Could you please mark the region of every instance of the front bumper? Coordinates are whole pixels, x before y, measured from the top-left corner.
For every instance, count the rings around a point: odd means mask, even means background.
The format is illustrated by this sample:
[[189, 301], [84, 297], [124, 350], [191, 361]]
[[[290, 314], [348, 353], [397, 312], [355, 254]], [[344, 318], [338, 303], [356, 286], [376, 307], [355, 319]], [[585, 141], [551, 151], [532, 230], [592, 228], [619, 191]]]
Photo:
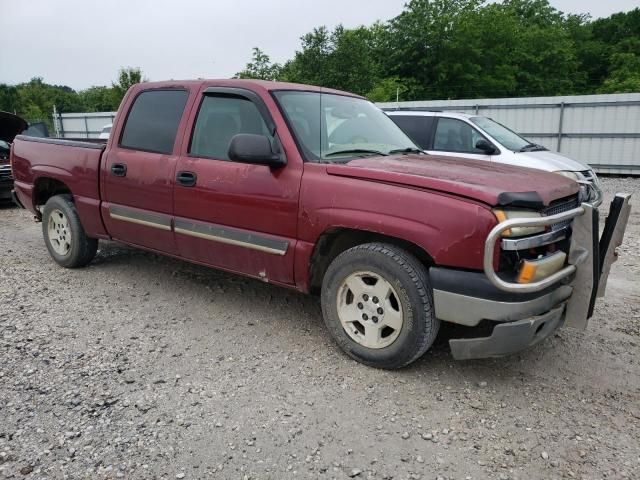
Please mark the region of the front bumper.
[[506, 356], [526, 349], [542, 341], [551, 335], [563, 324], [565, 305], [562, 304], [544, 314], [522, 320], [496, 325], [490, 337], [450, 340], [450, 347], [454, 358], [458, 360]]
[[[608, 275], [612, 264], [617, 259], [616, 248], [622, 243], [630, 210], [630, 195], [618, 194], [612, 203], [602, 237], [598, 239], [598, 212], [591, 204], [583, 204], [575, 209], [555, 215], [541, 218], [508, 220], [497, 225], [488, 235], [485, 246], [485, 273], [456, 271], [432, 267], [430, 275], [434, 291], [435, 315], [442, 320], [474, 327], [484, 320], [499, 322], [489, 337], [449, 340], [454, 358], [464, 359], [502, 356], [522, 350], [546, 338], [561, 325], [584, 329], [592, 315], [596, 297], [604, 295]], [[518, 226], [548, 225], [573, 218], [570, 248], [567, 265], [563, 269], [544, 279], [527, 284], [515, 283], [502, 279], [493, 269], [494, 250], [503, 231]]]

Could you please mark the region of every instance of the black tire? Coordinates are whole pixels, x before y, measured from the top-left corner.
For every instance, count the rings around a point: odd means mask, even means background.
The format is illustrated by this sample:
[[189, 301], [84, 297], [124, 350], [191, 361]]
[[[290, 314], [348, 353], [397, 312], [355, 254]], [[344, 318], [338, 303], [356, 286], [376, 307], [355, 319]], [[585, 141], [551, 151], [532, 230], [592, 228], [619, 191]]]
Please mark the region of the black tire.
[[[55, 261], [60, 265], [66, 268], [76, 268], [86, 266], [95, 256], [98, 246], [98, 240], [87, 236], [82, 226], [73, 201], [73, 196], [64, 194], [51, 197], [44, 206], [42, 218], [42, 226], [45, 243], [50, 254]], [[49, 237], [49, 230], [48, 228], [51, 215], [56, 210], [62, 212], [68, 220], [70, 230], [71, 238], [69, 250], [66, 254], [60, 254], [56, 252]]]
[[[340, 254], [330, 265], [323, 279], [321, 299], [324, 321], [330, 333], [341, 349], [357, 361], [373, 367], [385, 369], [395, 369], [403, 367], [418, 359], [429, 349], [436, 337], [440, 323], [433, 313], [433, 296], [426, 269], [415, 257], [399, 247], [382, 243], [370, 243], [354, 247]], [[397, 338], [389, 345], [382, 348], [369, 348], [356, 342], [345, 332], [338, 315], [338, 296], [343, 283], [351, 274], [362, 271], [372, 272], [387, 280], [396, 291], [403, 308], [403, 323]]]

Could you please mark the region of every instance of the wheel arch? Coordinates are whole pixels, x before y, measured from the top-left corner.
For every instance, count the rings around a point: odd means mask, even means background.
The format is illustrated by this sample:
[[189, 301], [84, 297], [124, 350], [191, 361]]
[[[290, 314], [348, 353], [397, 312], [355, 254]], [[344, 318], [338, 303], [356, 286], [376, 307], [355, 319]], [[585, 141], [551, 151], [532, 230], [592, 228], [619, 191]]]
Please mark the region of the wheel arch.
[[373, 242], [386, 243], [399, 247], [416, 257], [426, 269], [436, 264], [429, 253], [417, 244], [400, 238], [366, 230], [337, 227], [333, 227], [322, 232], [315, 245], [310, 260], [308, 276], [309, 292], [318, 293], [322, 284], [323, 279], [328, 267], [335, 258], [343, 252], [355, 246]]
[[32, 198], [34, 207], [36, 207], [37, 215], [41, 217], [41, 212], [37, 207], [45, 204], [52, 197], [56, 195], [67, 194], [72, 195], [72, 191], [65, 182], [55, 178], [47, 176], [41, 176], [34, 181], [33, 196]]

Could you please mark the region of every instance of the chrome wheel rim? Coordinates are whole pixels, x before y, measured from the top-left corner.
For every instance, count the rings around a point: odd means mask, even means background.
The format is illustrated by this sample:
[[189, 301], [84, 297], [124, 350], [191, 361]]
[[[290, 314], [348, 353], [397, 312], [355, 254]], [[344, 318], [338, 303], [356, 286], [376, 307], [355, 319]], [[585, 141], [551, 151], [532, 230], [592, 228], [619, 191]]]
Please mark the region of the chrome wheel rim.
[[48, 236], [49, 242], [54, 251], [59, 255], [64, 256], [68, 254], [71, 248], [71, 240], [72, 238], [71, 231], [68, 219], [64, 213], [58, 209], [54, 209], [49, 215], [48, 224]]
[[375, 349], [385, 348], [393, 343], [401, 332], [404, 320], [402, 305], [395, 289], [387, 280], [380, 275], [372, 272], [355, 272], [346, 277], [338, 291], [337, 302], [337, 310], [339, 319], [344, 330], [353, 341], [368, 348]]

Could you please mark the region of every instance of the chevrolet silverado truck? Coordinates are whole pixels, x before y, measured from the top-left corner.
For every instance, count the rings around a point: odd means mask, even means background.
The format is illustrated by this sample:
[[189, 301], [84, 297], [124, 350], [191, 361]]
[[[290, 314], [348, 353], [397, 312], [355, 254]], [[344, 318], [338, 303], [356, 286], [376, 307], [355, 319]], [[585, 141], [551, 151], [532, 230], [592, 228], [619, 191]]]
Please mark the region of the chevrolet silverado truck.
[[449, 340], [453, 356], [458, 360], [499, 356], [515, 353], [543, 340], [563, 325], [585, 329], [597, 296], [604, 294], [608, 273], [625, 230], [630, 207], [628, 195], [616, 195], [600, 239], [597, 209], [579, 200], [579, 185], [574, 180], [542, 171], [425, 154], [382, 111], [363, 98], [348, 93], [303, 85], [246, 80], [146, 82], [132, 87], [124, 97], [107, 143], [16, 137], [11, 153], [16, 199], [42, 222], [45, 245], [57, 264], [70, 268], [85, 266], [95, 257], [99, 239], [111, 240], [305, 292], [319, 293], [326, 327], [339, 346], [353, 358], [372, 367], [400, 368], [418, 359], [431, 347], [442, 321], [464, 325], [462, 337]]

